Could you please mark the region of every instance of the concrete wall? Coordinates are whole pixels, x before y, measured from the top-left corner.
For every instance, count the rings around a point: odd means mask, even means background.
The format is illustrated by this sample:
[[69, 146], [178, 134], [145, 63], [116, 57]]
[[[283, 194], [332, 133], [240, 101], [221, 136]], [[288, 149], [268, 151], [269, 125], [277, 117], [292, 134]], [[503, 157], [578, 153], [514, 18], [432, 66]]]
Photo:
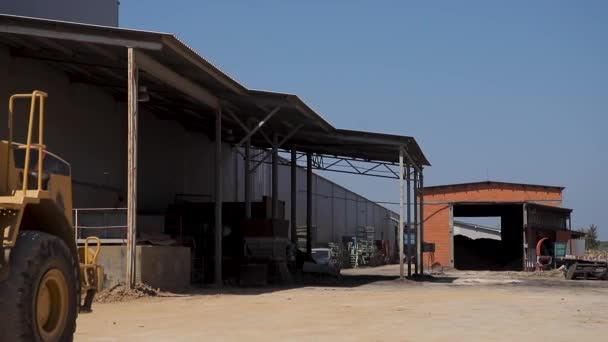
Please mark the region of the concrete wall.
[[[136, 255], [136, 274], [137, 282], [141, 282], [156, 288], [168, 290], [182, 289], [187, 288], [190, 284], [190, 264], [191, 260], [190, 255], [190, 249], [186, 247], [160, 246], [137, 246]], [[98, 257], [98, 262], [104, 269], [104, 289], [116, 283], [125, 281], [126, 271], [126, 247], [122, 246], [103, 246]]]
[[4, 0], [0, 2], [0, 13], [7, 14], [42, 18], [85, 23], [108, 26], [118, 26], [118, 14], [119, 0]]

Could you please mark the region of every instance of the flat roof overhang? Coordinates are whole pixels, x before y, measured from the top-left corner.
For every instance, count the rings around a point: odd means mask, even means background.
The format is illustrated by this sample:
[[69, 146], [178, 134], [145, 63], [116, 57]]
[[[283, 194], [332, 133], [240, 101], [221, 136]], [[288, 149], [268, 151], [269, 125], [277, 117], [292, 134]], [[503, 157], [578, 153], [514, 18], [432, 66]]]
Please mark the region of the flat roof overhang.
[[530, 202], [453, 202], [454, 212], [454, 217], [482, 217], [501, 216], [513, 211], [514, 209], [523, 211], [525, 206], [527, 215], [527, 227], [533, 229], [562, 230], [570, 230], [566, 223], [570, 216], [573, 209], [546, 205]]
[[[267, 149], [272, 148], [272, 135], [277, 134], [285, 149], [295, 148], [300, 152], [333, 157], [348, 158], [362, 162], [377, 162], [386, 163], [387, 167], [398, 165], [400, 151], [404, 152], [406, 158], [405, 163], [419, 170], [430, 165], [416, 141], [413, 137], [347, 130], [335, 128], [295, 95], [247, 89], [217, 68], [171, 34], [6, 15], [0, 15], [0, 44], [8, 46], [13, 57], [41, 60], [66, 73], [71, 82], [88, 84], [105, 89], [119, 101], [127, 102], [127, 46], [137, 49], [136, 58], [140, 67], [140, 85], [146, 87], [151, 100], [139, 104], [143, 111], [148, 110], [161, 119], [178, 121], [186, 130], [201, 132], [214, 139], [214, 123], [217, 110], [222, 107], [223, 112], [222, 135], [226, 142], [236, 144], [249, 134], [245, 128], [260, 126], [258, 133], [251, 136], [252, 147]], [[397, 178], [395, 171], [391, 171], [390, 178]], [[264, 120], [274, 111], [272, 118]], [[371, 174], [356, 170], [360, 174]]]
[[519, 187], [540, 189], [547, 190], [559, 191], [563, 191], [565, 188], [561, 186], [545, 185], [536, 184], [520, 183], [507, 182], [493, 181], [483, 181], [481, 182], [477, 182], [461, 183], [427, 186], [423, 187], [425, 191], [434, 193], [449, 192], [466, 191], [462, 189], [464, 189], [475, 186], [484, 185], [491, 188], [500, 188]]

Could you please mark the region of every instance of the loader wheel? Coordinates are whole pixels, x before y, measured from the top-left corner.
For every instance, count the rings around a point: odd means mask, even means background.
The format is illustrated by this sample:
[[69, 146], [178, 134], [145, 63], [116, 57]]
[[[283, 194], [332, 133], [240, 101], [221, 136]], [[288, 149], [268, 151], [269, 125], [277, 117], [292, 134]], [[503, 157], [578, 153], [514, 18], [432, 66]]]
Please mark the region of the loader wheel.
[[24, 341], [57, 342], [72, 341], [75, 332], [78, 302], [78, 266], [67, 245], [59, 238], [42, 232], [34, 231], [23, 231], [19, 233], [15, 247], [11, 250], [10, 261], [10, 274], [7, 280], [0, 284], [0, 336], [8, 341]]

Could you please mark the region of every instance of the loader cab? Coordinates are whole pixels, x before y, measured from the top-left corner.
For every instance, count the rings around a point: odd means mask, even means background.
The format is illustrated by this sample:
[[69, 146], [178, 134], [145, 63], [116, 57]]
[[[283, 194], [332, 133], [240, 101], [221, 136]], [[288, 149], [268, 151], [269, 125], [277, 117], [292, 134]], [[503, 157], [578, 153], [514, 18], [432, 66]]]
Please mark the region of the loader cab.
[[[39, 150], [31, 148], [29, 158], [29, 166], [26, 180], [23, 174], [26, 162], [26, 152], [25, 145], [13, 142], [10, 148], [8, 141], [0, 141], [0, 184], [0, 196], [10, 196], [14, 195], [16, 191], [22, 190], [24, 181], [27, 181], [27, 190], [41, 190], [40, 196], [54, 201], [63, 212], [67, 220], [71, 222], [72, 198], [71, 169], [70, 164], [58, 156], [46, 150], [42, 150], [42, 173], [39, 178]], [[40, 189], [38, 189], [38, 177], [40, 180]]]
[[[51, 152], [44, 150], [42, 153], [43, 166], [42, 164], [42, 190], [49, 190], [49, 182], [52, 176], [71, 176], [71, 168], [69, 163]], [[37, 166], [39, 162], [39, 150], [31, 150], [29, 165], [35, 166], [29, 171], [28, 177], [31, 179], [28, 182], [28, 190], [32, 190], [36, 189], [36, 181], [38, 177]], [[25, 163], [25, 149], [21, 148], [13, 149], [14, 166], [18, 175], [17, 179], [19, 180], [23, 179], [23, 171]], [[13, 144], [19, 147], [24, 145], [18, 144]], [[22, 181], [17, 182], [22, 184]]]

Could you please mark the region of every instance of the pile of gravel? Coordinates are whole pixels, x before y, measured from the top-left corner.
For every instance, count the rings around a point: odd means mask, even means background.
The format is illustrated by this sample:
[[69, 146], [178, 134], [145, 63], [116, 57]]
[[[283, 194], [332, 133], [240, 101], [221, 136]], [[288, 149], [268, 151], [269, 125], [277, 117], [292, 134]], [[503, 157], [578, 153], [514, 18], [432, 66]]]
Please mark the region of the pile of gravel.
[[112, 286], [97, 293], [94, 301], [98, 303], [110, 303], [136, 299], [144, 297], [158, 296], [160, 293], [160, 289], [155, 289], [150, 286], [146, 284], [140, 283], [136, 284], [134, 288], [130, 290], [127, 289], [124, 283], [119, 283]]

